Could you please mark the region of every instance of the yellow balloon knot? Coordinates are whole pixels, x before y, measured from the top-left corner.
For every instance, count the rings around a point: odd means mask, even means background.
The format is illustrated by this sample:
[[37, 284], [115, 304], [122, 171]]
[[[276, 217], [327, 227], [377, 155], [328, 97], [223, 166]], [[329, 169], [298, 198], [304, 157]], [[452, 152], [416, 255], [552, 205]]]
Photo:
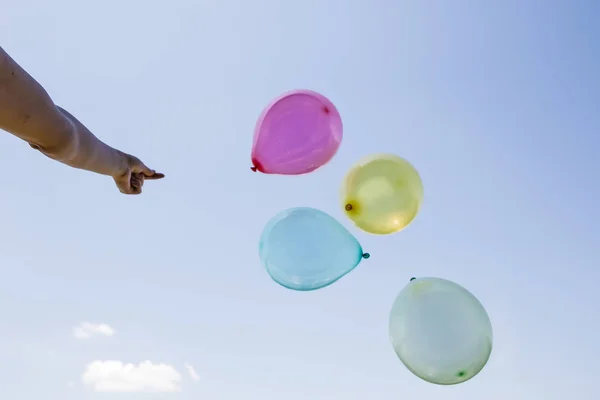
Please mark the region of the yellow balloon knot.
[[348, 202], [345, 206], [344, 208], [346, 212], [353, 215], [357, 215], [359, 212], [359, 207], [357, 203], [355, 202]]

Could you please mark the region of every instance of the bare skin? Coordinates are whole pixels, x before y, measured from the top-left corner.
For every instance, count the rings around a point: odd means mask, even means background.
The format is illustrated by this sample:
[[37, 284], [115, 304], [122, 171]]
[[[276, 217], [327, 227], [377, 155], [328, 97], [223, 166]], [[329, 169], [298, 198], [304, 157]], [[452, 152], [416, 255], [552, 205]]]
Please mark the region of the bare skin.
[[165, 176], [149, 168], [137, 158], [106, 145], [95, 136], [79, 121], [67, 111], [55, 105], [43, 87], [21, 67], [0, 47], [0, 128], [28, 142], [30, 146], [50, 158], [75, 168], [87, 170], [112, 177], [120, 191], [125, 194], [140, 194], [145, 180], [161, 179]]

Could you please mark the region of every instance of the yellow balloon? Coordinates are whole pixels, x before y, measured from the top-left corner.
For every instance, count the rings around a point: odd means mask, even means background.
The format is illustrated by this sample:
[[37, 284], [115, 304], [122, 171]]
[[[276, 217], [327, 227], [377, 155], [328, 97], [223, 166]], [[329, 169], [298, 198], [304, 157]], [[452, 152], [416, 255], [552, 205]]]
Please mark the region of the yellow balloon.
[[389, 154], [376, 154], [360, 160], [347, 174], [342, 185], [341, 200], [347, 216], [361, 229], [372, 234], [389, 234], [397, 232], [408, 226], [418, 213], [423, 199], [423, 185], [418, 172], [409, 162], [398, 156]]

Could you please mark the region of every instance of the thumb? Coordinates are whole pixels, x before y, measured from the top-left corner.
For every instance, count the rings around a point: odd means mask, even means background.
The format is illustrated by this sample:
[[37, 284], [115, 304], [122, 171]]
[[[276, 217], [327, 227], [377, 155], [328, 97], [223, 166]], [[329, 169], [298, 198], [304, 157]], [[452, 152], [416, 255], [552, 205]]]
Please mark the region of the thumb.
[[145, 175], [146, 177], [151, 176], [155, 173], [155, 171], [146, 166], [142, 161], [137, 158], [133, 156], [131, 156], [132, 172], [137, 173], [141, 173]]
[[141, 168], [141, 172], [145, 177], [149, 177], [153, 176], [156, 172], [148, 167], [142, 163]]
[[154, 170], [148, 167], [140, 160], [134, 156], [130, 156], [130, 160], [132, 172], [139, 173], [143, 174], [145, 178], [150, 179], [159, 179], [164, 178], [164, 174], [158, 173]]

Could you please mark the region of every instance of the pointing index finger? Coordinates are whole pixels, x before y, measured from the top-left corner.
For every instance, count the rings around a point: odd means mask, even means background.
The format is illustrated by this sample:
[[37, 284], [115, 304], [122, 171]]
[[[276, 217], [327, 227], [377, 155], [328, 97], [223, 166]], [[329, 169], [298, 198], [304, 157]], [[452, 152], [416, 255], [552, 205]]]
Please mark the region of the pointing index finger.
[[144, 173], [146, 181], [147, 180], [155, 180], [164, 178], [166, 176], [162, 173], [158, 173], [153, 171], [151, 175], [146, 175], [148, 174]]

